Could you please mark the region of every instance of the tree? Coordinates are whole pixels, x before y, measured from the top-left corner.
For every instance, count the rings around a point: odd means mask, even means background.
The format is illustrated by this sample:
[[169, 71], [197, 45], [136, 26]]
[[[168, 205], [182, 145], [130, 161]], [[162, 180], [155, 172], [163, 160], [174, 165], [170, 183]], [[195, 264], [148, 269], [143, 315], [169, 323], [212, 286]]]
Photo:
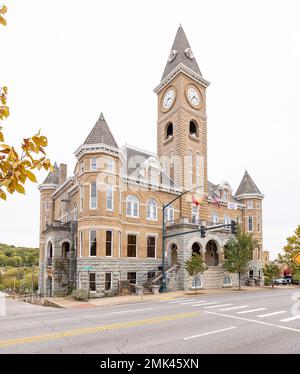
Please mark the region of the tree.
[[254, 239], [252, 234], [242, 232], [242, 231], [239, 225], [237, 228], [237, 233], [235, 236], [231, 236], [227, 242], [224, 250], [225, 258], [224, 264], [224, 268], [231, 273], [238, 273], [239, 281], [239, 290], [241, 290], [241, 275], [247, 271], [249, 261], [253, 258], [253, 250], [257, 247], [258, 243], [256, 239]]
[[[9, 108], [7, 105], [7, 98], [8, 90], [6, 86], [0, 87], [0, 199], [6, 200], [6, 193], [4, 189], [11, 194], [17, 192], [25, 195], [24, 183], [28, 180], [35, 183], [37, 182], [36, 177], [33, 171], [35, 169], [53, 170], [50, 160], [46, 157], [46, 153], [44, 148], [48, 145], [48, 141], [46, 137], [40, 134], [40, 131], [33, 136], [24, 138], [21, 144], [21, 150], [18, 152], [15, 147], [4, 143], [5, 139], [1, 122], [9, 116]], [[6, 6], [0, 6], [0, 24], [6, 26], [6, 21], [3, 16], [7, 11]]]
[[293, 260], [293, 258], [296, 254], [300, 252], [300, 225], [299, 225], [294, 232], [294, 235], [287, 238], [287, 243], [283, 248], [284, 254], [282, 255], [278, 255], [279, 262], [285, 264], [290, 268], [293, 270], [294, 276], [295, 277], [299, 276], [300, 278], [300, 267], [295, 264]]
[[263, 272], [265, 279], [265, 284], [268, 285], [272, 284], [272, 289], [274, 286], [274, 281], [280, 274], [280, 267], [274, 262], [270, 262], [270, 265], [266, 264], [263, 270]]
[[[194, 278], [194, 281], [198, 281], [196, 280], [198, 279], [200, 274], [207, 270], [207, 267], [204, 262], [201, 255], [199, 254], [193, 254], [190, 259], [186, 260], [185, 263], [185, 268], [189, 275], [190, 276]], [[195, 292], [197, 293], [197, 288], [195, 288]]]

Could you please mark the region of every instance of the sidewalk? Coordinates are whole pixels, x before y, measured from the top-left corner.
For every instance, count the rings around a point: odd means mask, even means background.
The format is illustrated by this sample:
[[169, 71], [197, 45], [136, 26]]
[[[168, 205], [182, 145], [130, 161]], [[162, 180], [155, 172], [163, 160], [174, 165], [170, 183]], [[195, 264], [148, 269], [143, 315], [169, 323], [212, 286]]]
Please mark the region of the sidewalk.
[[[154, 294], [147, 294], [142, 296], [132, 295], [108, 297], [90, 299], [85, 302], [75, 300], [69, 296], [66, 297], [48, 298], [49, 304], [50, 306], [54, 306], [59, 308], [74, 309], [101, 307], [107, 307], [117, 305], [137, 303], [150, 301], [165, 300], [172, 300], [180, 297], [191, 296], [200, 298], [206, 295], [219, 295], [240, 292], [254, 292], [270, 290], [273, 289], [269, 286], [253, 287], [248, 287], [244, 286], [241, 291], [233, 288], [211, 289], [205, 289], [201, 290], [196, 293], [193, 291], [178, 291]], [[299, 286], [276, 286], [273, 291], [294, 288], [299, 288]]]

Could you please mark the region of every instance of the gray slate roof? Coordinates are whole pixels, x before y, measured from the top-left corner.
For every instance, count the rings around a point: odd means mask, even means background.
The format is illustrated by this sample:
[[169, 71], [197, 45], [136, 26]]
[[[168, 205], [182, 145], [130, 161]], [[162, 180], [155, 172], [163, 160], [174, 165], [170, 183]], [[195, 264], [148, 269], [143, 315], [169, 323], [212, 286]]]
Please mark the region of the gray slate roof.
[[190, 46], [186, 36], [183, 29], [181, 25], [180, 25], [177, 32], [171, 51], [174, 50], [177, 52], [176, 57], [172, 61], [168, 61], [166, 66], [161, 81], [175, 68], [181, 63], [202, 77], [200, 70], [196, 61], [195, 56], [191, 59], [187, 56], [185, 52], [188, 47], [190, 50]]
[[260, 190], [258, 188], [246, 170], [242, 180], [236, 192], [235, 196], [236, 196], [243, 194], [261, 194]]
[[43, 183], [44, 184], [59, 184], [59, 169], [56, 162], [55, 163], [53, 166], [53, 172], [50, 171], [47, 176]]
[[112, 147], [118, 148], [118, 146], [107, 124], [103, 115], [103, 113], [102, 112], [98, 120], [91, 131], [83, 144], [87, 145], [88, 144], [101, 144], [99, 143], [105, 144]]

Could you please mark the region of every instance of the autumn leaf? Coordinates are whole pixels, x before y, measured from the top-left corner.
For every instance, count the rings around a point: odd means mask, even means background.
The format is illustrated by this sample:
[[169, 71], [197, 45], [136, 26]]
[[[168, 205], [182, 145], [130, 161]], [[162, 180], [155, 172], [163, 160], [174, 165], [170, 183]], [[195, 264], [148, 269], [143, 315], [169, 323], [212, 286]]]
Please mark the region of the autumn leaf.
[[20, 184], [16, 184], [15, 189], [18, 193], [23, 194], [25, 194], [25, 188]]
[[31, 182], [36, 183], [37, 183], [37, 181], [36, 177], [33, 173], [28, 170], [25, 171], [26, 176], [30, 179]]

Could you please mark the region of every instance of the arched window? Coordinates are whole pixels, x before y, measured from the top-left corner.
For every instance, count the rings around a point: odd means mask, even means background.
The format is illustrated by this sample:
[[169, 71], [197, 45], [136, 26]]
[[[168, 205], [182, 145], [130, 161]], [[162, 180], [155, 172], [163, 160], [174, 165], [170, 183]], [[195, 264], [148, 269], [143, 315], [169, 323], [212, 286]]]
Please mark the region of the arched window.
[[216, 224], [219, 223], [219, 217], [217, 213], [215, 212], [214, 212], [211, 217], [212, 220], [212, 224]]
[[224, 224], [230, 224], [231, 222], [231, 221], [230, 217], [226, 214], [224, 216]]
[[231, 279], [227, 274], [225, 277], [224, 275], [223, 281], [223, 285], [227, 286], [225, 285], [231, 285]]
[[168, 138], [173, 136], [173, 124], [171, 123], [169, 123], [166, 128], [166, 139], [168, 139]]
[[190, 135], [195, 136], [196, 138], [197, 134], [197, 126], [195, 122], [194, 121], [190, 121], [189, 126], [189, 131]]
[[68, 259], [70, 256], [70, 246], [69, 242], [64, 242], [62, 245], [62, 258], [64, 259]]
[[147, 201], [147, 205], [146, 214], [148, 220], [157, 220], [157, 204], [155, 200], [154, 199], [150, 199]]
[[167, 207], [166, 210], [166, 220], [169, 221], [174, 221], [174, 209], [173, 205], [171, 205]]
[[127, 216], [132, 217], [138, 217], [139, 215], [139, 201], [136, 196], [131, 195], [127, 197], [126, 206], [126, 208]]
[[198, 276], [194, 278], [192, 282], [192, 288], [195, 289], [202, 288], [202, 282], [200, 277]]

